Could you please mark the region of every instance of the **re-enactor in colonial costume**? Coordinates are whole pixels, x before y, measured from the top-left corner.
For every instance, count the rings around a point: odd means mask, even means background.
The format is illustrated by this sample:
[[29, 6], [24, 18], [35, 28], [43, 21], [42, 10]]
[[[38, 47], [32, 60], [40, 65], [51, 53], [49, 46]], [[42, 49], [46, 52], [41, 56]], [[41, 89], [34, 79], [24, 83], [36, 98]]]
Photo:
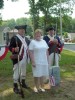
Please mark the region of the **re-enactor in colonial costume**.
[[[44, 37], [43, 39], [45, 40], [49, 47], [48, 52], [49, 50], [49, 67], [50, 71], [49, 69], [51, 75], [52, 72], [55, 78], [55, 85], [58, 85], [60, 82], [60, 73], [59, 60], [59, 54], [61, 53], [63, 45], [62, 44], [58, 36], [56, 35], [55, 34], [55, 29], [52, 27], [48, 27], [46, 30], [46, 32], [49, 34], [45, 36]], [[51, 68], [53, 67], [51, 66], [55, 66], [55, 68]], [[54, 62], [54, 65], [53, 64]]]
[[20, 79], [22, 86], [22, 87], [26, 88], [30, 88], [26, 85], [25, 81], [26, 75], [26, 67], [27, 53], [28, 46], [26, 46], [30, 44], [29, 43], [30, 41], [26, 38], [25, 38], [24, 34], [25, 36], [26, 26], [28, 25], [23, 25], [19, 26], [15, 26], [15, 27], [18, 31], [18, 34], [12, 37], [9, 45], [9, 49], [12, 53], [11, 57], [13, 64], [13, 73], [14, 71], [13, 75], [14, 83], [14, 88], [13, 89], [15, 93], [18, 93], [19, 92], [18, 85], [19, 76], [20, 74]]

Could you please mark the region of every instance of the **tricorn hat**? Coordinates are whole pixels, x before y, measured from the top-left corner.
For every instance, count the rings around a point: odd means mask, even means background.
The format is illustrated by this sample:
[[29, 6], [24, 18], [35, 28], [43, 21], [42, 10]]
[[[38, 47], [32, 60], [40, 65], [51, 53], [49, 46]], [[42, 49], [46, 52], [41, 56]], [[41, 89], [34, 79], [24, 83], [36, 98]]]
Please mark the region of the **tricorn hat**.
[[46, 33], [47, 32], [51, 30], [54, 30], [55, 32], [55, 28], [53, 27], [47, 27], [46, 29]]
[[16, 26], [14, 27], [18, 30], [21, 29], [25, 29], [26, 30], [27, 25], [18, 25], [20, 26]]

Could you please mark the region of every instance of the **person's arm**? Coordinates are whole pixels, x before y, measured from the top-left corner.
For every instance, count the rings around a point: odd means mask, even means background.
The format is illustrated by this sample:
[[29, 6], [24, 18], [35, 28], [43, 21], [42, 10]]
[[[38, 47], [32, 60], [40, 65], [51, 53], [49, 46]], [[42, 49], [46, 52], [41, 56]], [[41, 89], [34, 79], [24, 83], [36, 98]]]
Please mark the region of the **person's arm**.
[[28, 47], [30, 43], [30, 40], [26, 37], [25, 36], [25, 40], [27, 44]]
[[15, 37], [12, 37], [9, 45], [9, 50], [13, 53], [14, 52], [18, 52], [19, 51], [19, 47], [17, 46]]
[[60, 54], [61, 53], [63, 49], [63, 45], [64, 46], [61, 42], [59, 38], [60, 37], [57, 37], [58, 41], [58, 46], [57, 44], [58, 48]]
[[46, 51], [47, 57], [48, 65], [49, 63], [49, 54], [48, 50]]
[[49, 43], [50, 39], [48, 36], [44, 36], [43, 39], [43, 41], [44, 39], [49, 47], [50, 45], [50, 41]]
[[34, 56], [34, 52], [31, 50], [29, 50], [29, 54], [32, 64], [33, 67], [35, 67], [35, 63]]

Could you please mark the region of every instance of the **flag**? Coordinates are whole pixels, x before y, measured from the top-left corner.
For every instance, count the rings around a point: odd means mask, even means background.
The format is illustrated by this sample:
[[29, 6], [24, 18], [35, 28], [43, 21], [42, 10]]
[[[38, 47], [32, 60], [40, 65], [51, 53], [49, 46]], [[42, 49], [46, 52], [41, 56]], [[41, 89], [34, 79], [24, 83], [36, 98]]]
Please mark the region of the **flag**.
[[6, 55], [8, 52], [8, 47], [4, 46], [1, 46], [0, 49], [0, 60], [3, 60], [6, 56]]
[[55, 86], [55, 79], [53, 75], [51, 75], [50, 78], [50, 84], [51, 86]]

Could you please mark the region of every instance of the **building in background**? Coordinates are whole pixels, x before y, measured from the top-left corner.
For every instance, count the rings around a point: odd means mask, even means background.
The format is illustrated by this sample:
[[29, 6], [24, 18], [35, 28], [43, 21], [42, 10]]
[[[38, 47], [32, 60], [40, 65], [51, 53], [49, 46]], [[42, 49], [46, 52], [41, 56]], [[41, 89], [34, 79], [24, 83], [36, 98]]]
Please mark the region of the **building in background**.
[[9, 42], [12, 36], [16, 34], [16, 33], [19, 31], [15, 29], [11, 30], [9, 27], [5, 27], [1, 26], [0, 29], [0, 45], [7, 45]]

